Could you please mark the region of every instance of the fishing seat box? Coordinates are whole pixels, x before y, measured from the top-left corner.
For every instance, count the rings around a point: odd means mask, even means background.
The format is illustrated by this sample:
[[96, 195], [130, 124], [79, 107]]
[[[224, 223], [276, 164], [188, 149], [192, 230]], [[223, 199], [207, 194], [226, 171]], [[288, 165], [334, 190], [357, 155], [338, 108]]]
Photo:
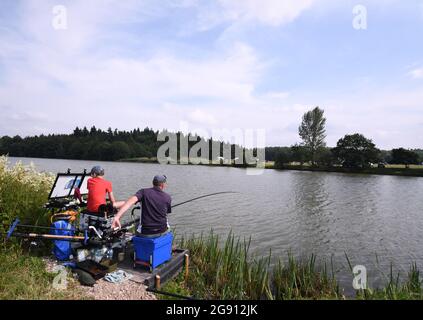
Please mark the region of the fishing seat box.
[[137, 265], [143, 265], [149, 267], [151, 271], [158, 266], [171, 259], [172, 253], [172, 248], [173, 234], [170, 232], [162, 236], [154, 238], [149, 238], [134, 236], [132, 239], [134, 247], [134, 268]]

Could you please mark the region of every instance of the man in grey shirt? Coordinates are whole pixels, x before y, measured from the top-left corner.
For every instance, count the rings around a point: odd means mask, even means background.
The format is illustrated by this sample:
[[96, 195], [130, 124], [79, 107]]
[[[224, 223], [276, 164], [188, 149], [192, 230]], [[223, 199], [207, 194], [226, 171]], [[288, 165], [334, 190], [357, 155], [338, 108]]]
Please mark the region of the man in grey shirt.
[[140, 228], [138, 230], [142, 236], [152, 237], [161, 235], [168, 232], [167, 214], [171, 212], [171, 196], [164, 191], [167, 185], [167, 178], [163, 175], [156, 175], [153, 180], [153, 188], [140, 189], [135, 195], [128, 199], [118, 212], [115, 217], [112, 224], [112, 228], [121, 227], [120, 219], [125, 212], [132, 206], [139, 202], [141, 203], [141, 213]]

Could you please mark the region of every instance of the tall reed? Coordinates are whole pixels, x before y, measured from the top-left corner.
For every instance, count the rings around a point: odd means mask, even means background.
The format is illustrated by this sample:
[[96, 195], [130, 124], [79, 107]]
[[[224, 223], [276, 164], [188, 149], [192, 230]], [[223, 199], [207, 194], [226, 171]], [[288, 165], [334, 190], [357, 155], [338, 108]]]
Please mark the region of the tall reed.
[[308, 262], [297, 262], [290, 254], [286, 267], [280, 259], [275, 267], [270, 268], [271, 256], [256, 258], [250, 255], [250, 243], [251, 239], [242, 241], [230, 233], [224, 242], [220, 245], [219, 237], [212, 232], [208, 237], [201, 236], [197, 238], [193, 237], [186, 239], [182, 236], [179, 245], [190, 250], [192, 265], [189, 277], [184, 285], [196, 296], [208, 299], [298, 299], [339, 298], [338, 286], [334, 278], [327, 274], [326, 267], [320, 271], [315, 267], [316, 257], [312, 256]]

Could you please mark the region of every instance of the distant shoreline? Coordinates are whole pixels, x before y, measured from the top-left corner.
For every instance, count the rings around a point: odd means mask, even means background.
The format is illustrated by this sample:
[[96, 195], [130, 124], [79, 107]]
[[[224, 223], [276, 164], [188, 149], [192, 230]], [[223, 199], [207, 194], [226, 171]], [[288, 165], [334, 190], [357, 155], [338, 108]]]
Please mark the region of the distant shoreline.
[[[317, 167], [294, 165], [286, 165], [280, 168], [275, 167], [273, 162], [265, 164], [265, 169], [270, 169], [282, 171], [284, 170], [303, 171], [338, 173], [359, 174], [382, 175], [400, 176], [419, 177], [423, 177], [423, 166], [408, 168], [395, 167], [379, 168], [367, 168], [361, 169], [337, 167]], [[176, 165], [197, 165], [217, 167], [229, 167], [240, 168], [255, 167], [253, 166], [240, 165], [232, 164], [194, 164], [190, 163], [184, 164], [177, 163]], [[144, 163], [159, 163], [156, 158], [136, 158], [134, 159], [122, 159], [116, 162]]]
[[[416, 177], [423, 177], [423, 166], [415, 166], [410, 168], [398, 167], [376, 168], [370, 168], [360, 169], [336, 167], [314, 167], [303, 165], [286, 165], [283, 167], [275, 167], [274, 162], [267, 162], [264, 169], [271, 169], [281, 171], [285, 170], [302, 171], [322, 172], [335, 173], [358, 174], [381, 175]], [[122, 159], [109, 162], [136, 163], [140, 163], [159, 164], [156, 158], [134, 158], [132, 159]], [[254, 168], [254, 166], [239, 165], [233, 164], [191, 164], [193, 163], [182, 164], [178, 163], [172, 165], [195, 165], [215, 167], [248, 168], [246, 167]], [[82, 159], [70, 159], [48, 158], [40, 158], [38, 159], [72, 160], [85, 161]], [[15, 157], [18, 158], [33, 158], [31, 157]], [[88, 161], [101, 161], [99, 160], [85, 160]]]
[[271, 169], [280, 170], [310, 171], [317, 172], [342, 173], [353, 174], [383, 175], [399, 176], [418, 177], [423, 177], [423, 168], [373, 168], [357, 169], [353, 168], [333, 167], [313, 167], [301, 166], [289, 165], [282, 168], [273, 168]]

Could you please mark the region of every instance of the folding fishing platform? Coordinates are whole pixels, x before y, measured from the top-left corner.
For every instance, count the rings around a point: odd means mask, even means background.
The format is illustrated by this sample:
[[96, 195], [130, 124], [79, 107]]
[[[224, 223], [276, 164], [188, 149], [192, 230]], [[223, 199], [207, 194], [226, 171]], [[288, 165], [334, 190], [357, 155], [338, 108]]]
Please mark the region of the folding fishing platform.
[[185, 277], [188, 275], [189, 265], [189, 251], [185, 249], [172, 248], [172, 255], [171, 259], [155, 268], [151, 269], [147, 266], [134, 266], [134, 261], [132, 258], [133, 248], [128, 248], [126, 257], [123, 261], [118, 263], [117, 268], [133, 275], [132, 281], [143, 284], [150, 289], [155, 289], [159, 290], [162, 285], [176, 276], [184, 269]]

